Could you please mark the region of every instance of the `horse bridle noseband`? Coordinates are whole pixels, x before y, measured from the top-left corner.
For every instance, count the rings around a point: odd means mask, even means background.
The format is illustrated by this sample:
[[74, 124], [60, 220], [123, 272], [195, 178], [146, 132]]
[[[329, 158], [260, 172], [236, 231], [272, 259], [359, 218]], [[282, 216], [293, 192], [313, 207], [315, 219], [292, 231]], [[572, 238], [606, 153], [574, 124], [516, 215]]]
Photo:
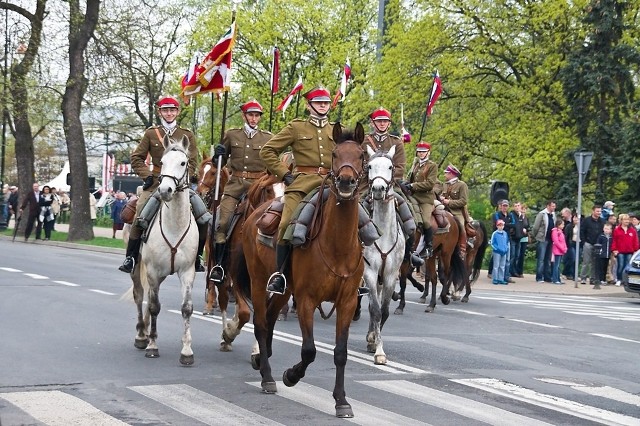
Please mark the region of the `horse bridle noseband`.
[[173, 180], [175, 184], [176, 188], [176, 192], [181, 192], [189, 188], [188, 169], [188, 162], [189, 158], [186, 152], [172, 147], [172, 151], [177, 151], [183, 153], [187, 159], [187, 163], [185, 167], [185, 170], [183, 174], [180, 178], [176, 178], [175, 176], [169, 175], [160, 174], [158, 178], [160, 184], [164, 178], [169, 178]]
[[[358, 172], [355, 166], [351, 163], [346, 163], [342, 165], [335, 171], [332, 164], [332, 169], [327, 176], [327, 178], [331, 177], [334, 182], [334, 187], [337, 187], [339, 180], [338, 176], [343, 168], [349, 168], [353, 171], [356, 176], [356, 180], [355, 187], [358, 188], [361, 180], [364, 173], [365, 165], [365, 161], [363, 156], [361, 170], [362, 171]], [[356, 196], [357, 191], [354, 191], [354, 194], [348, 198], [344, 198], [340, 197], [336, 194], [337, 198], [342, 201], [353, 200]], [[352, 143], [356, 144], [360, 146], [357, 142], [353, 141], [344, 141], [340, 143]]]

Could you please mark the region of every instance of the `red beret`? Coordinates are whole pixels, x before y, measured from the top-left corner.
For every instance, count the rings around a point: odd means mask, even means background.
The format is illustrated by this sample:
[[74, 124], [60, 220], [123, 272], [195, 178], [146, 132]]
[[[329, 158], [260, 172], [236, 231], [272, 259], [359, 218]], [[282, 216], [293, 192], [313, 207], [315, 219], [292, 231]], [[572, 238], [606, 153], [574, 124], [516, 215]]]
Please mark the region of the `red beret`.
[[240, 107], [241, 111], [245, 113], [253, 112], [257, 112], [261, 114], [263, 113], [263, 107], [255, 100], [251, 100]]
[[380, 107], [369, 115], [370, 119], [375, 121], [376, 120], [387, 120], [391, 121], [391, 115], [389, 111], [381, 107]]
[[173, 97], [169, 96], [165, 96], [165, 97], [160, 98], [157, 103], [157, 107], [160, 109], [165, 108], [179, 108], [179, 103], [177, 99]]
[[322, 87], [317, 87], [304, 94], [304, 97], [310, 102], [331, 102], [330, 92], [326, 89]]
[[431, 149], [431, 145], [425, 142], [421, 142], [416, 145], [416, 150], [417, 152], [421, 152], [430, 151]]

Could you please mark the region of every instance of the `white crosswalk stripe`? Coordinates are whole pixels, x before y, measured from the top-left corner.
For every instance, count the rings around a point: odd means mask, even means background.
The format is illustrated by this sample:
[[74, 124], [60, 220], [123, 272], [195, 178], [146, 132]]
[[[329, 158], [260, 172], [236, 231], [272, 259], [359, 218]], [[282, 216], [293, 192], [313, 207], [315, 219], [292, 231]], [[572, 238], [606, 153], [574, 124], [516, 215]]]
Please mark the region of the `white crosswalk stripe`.
[[[586, 420], [611, 425], [640, 425], [640, 419], [598, 407], [547, 394], [492, 378], [471, 378], [467, 379], [447, 379], [459, 388], [444, 385], [437, 389], [407, 380], [356, 380], [355, 388], [351, 385], [348, 399], [355, 413], [355, 418], [343, 420], [362, 425], [428, 425], [418, 413], [433, 412], [434, 408], [451, 413], [451, 417], [435, 417], [434, 423], [443, 424], [455, 417], [455, 424], [465, 417], [464, 424], [476, 424], [536, 426], [553, 424], [558, 414], [575, 416], [574, 425]], [[156, 385], [128, 386], [140, 397], [133, 399], [129, 398], [114, 410], [123, 421], [104, 412], [82, 399], [59, 390], [14, 392], [0, 393], [0, 397], [32, 417], [19, 423], [32, 423], [34, 419], [45, 425], [126, 425], [132, 418], [137, 423], [145, 420], [139, 418], [140, 413], [131, 413], [131, 406], [148, 406], [149, 399], [189, 421], [183, 420], [176, 423], [232, 424], [280, 425], [292, 419], [278, 421], [267, 417], [260, 404], [242, 407], [227, 401], [234, 400], [225, 388], [219, 390], [224, 393], [224, 399], [186, 384]], [[297, 404], [318, 412], [318, 417], [305, 413], [310, 425], [335, 414], [334, 401], [330, 390], [307, 383], [300, 383], [292, 389], [277, 381], [278, 394], [264, 398], [280, 398], [286, 403]], [[609, 407], [608, 400], [640, 407], [640, 396], [608, 386], [592, 385], [544, 377], [537, 380], [548, 385], [564, 386], [579, 393], [601, 398], [603, 407]], [[535, 408], [512, 410], [502, 401], [500, 407], [492, 404], [496, 400], [494, 395], [526, 403]], [[376, 406], [381, 399], [395, 402], [392, 406], [398, 407], [397, 411]], [[463, 387], [475, 388], [473, 399], [461, 396]], [[419, 403], [424, 407], [407, 410], [408, 404], [399, 398]], [[246, 382], [250, 386], [260, 389], [260, 382]], [[536, 412], [535, 418], [525, 415]], [[151, 425], [158, 420], [148, 419]], [[157, 410], [159, 420], [164, 417]], [[266, 411], [273, 415], [276, 411]]]

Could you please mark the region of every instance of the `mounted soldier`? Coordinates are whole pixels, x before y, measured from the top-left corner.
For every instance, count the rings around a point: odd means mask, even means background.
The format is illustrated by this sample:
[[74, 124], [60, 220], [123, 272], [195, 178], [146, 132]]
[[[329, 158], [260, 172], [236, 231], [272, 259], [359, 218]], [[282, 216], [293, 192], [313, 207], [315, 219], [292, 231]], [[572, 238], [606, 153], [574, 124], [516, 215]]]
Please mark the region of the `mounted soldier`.
[[[260, 156], [265, 163], [269, 171], [278, 178], [286, 185], [282, 215], [278, 230], [278, 242], [276, 248], [276, 272], [269, 278], [268, 291], [283, 294], [286, 287], [285, 271], [288, 267], [292, 246], [283, 238], [293, 212], [306, 195], [321, 184], [323, 180], [331, 170], [332, 162], [332, 153], [335, 146], [333, 139], [333, 129], [334, 123], [329, 122], [328, 115], [331, 103], [330, 91], [322, 87], [316, 87], [303, 95], [307, 101], [306, 107], [310, 115], [308, 119], [295, 119], [287, 124], [280, 132], [272, 137], [263, 147], [260, 152]], [[292, 173], [278, 156], [290, 146], [296, 166]]]
[[240, 107], [245, 122], [242, 128], [231, 129], [226, 132], [221, 144], [217, 145], [215, 149], [215, 157], [221, 156], [230, 173], [230, 178], [226, 185], [220, 203], [218, 221], [215, 232], [215, 254], [216, 264], [210, 274], [210, 279], [215, 282], [222, 282], [225, 273], [223, 263], [228, 231], [237, 205], [246, 194], [249, 188], [254, 181], [267, 174], [265, 163], [260, 157], [260, 150], [272, 137], [271, 133], [258, 128], [263, 112], [263, 108], [255, 99], [246, 103]]
[[[466, 225], [468, 223], [473, 230], [467, 210], [468, 194], [468, 188], [465, 182], [460, 180], [461, 172], [454, 166], [449, 164], [444, 172], [445, 177], [445, 181], [442, 187], [442, 191], [438, 196], [438, 198], [452, 214], [456, 219], [462, 231], [460, 232], [459, 245], [461, 258], [464, 260], [466, 256], [466, 247], [468, 242], [473, 242], [468, 239], [467, 233], [470, 231]], [[475, 233], [472, 235], [468, 237], [475, 237]]]
[[[159, 199], [155, 197], [156, 190], [160, 183], [161, 159], [164, 153], [163, 138], [167, 136], [175, 140], [180, 140], [186, 136], [189, 141], [189, 155], [188, 174], [194, 177], [198, 163], [198, 150], [194, 135], [190, 130], [180, 127], [176, 120], [180, 110], [180, 105], [176, 98], [169, 96], [164, 96], [157, 103], [157, 112], [160, 117], [160, 125], [147, 128], [131, 157], [131, 165], [138, 176], [144, 181], [143, 190], [138, 200], [136, 208], [136, 217], [132, 225], [126, 252], [126, 257], [119, 270], [128, 273], [133, 271], [138, 258], [143, 230], [147, 228], [158, 210], [160, 203]], [[207, 233], [207, 227], [211, 217], [199, 196], [192, 192], [190, 198], [194, 216], [198, 222], [199, 240], [195, 267], [197, 272], [204, 272], [201, 256], [205, 245]], [[150, 155], [152, 168], [145, 162]]]

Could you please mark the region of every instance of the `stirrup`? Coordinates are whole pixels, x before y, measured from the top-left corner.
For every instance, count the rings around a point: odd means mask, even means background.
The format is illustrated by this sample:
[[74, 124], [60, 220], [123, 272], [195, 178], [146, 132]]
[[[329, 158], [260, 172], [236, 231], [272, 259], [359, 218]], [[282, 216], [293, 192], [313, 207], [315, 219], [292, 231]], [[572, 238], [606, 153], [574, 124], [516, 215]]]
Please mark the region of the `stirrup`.
[[128, 273], [132, 273], [135, 267], [135, 259], [131, 256], [126, 256], [125, 260], [121, 266], [118, 269], [123, 272]]
[[216, 283], [222, 283], [225, 277], [225, 272], [222, 266], [218, 264], [214, 266], [210, 272], [209, 276], [209, 280], [210, 280]]
[[361, 296], [368, 295], [370, 292], [369, 288], [365, 287], [358, 287], [357, 292], [359, 297]]
[[418, 256], [423, 259], [429, 258], [432, 256], [433, 252], [433, 251], [432, 247], [425, 247]]
[[418, 268], [424, 265], [425, 261], [420, 257], [413, 253], [411, 253], [410, 258], [410, 262], [413, 267]]
[[[286, 287], [287, 287], [286, 278], [284, 274], [278, 271], [279, 272], [275, 272], [269, 277], [267, 285], [267, 292], [281, 295], [285, 293]], [[282, 288], [276, 288], [276, 285], [273, 283], [279, 278], [281, 278], [283, 284]]]

